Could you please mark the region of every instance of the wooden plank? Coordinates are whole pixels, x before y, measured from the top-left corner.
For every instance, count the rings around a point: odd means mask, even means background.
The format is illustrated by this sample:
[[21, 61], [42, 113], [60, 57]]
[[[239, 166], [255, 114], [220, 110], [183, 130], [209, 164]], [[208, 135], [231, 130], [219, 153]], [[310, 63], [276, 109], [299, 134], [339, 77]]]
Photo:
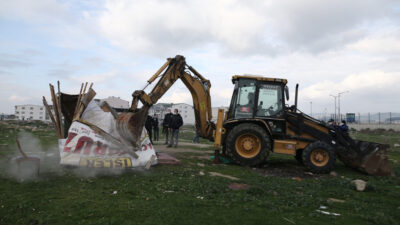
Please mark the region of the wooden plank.
[[20, 145], [20, 143], [18, 139], [16, 139], [16, 141], [18, 148], [20, 152], [24, 158], [28, 158], [28, 157], [23, 151]]
[[60, 115], [58, 113], [58, 107], [53, 85], [49, 84], [50, 88], [51, 95], [53, 104], [53, 108], [55, 113], [55, 117], [57, 126], [56, 125], [57, 133], [60, 140], [62, 138], [60, 130]]
[[78, 97], [76, 104], [75, 111], [74, 109], [74, 114], [73, 118], [75, 118], [75, 116], [78, 111], [79, 105], [80, 107], [80, 102], [82, 94], [84, 84], [82, 82]]
[[80, 95], [78, 99], [77, 106], [77, 108], [74, 114], [74, 120], [76, 117], [76, 119], [80, 118], [81, 115], [84, 109], [84, 107], [82, 107], [82, 99], [85, 95], [88, 82], [85, 82], [85, 83], [82, 93], [80, 93]]
[[65, 138], [64, 133], [64, 125], [62, 121], [62, 117], [61, 104], [61, 100], [60, 83], [61, 82], [57, 81], [58, 91], [56, 98], [57, 100], [57, 108], [60, 119], [59, 123], [60, 125], [60, 135], [64, 138]]
[[110, 112], [114, 118], [115, 119], [117, 119], [118, 115], [118, 113], [105, 101], [103, 101], [100, 106], [104, 112]]
[[155, 155], [152, 155], [150, 159], [146, 164], [145, 169], [148, 170], [149, 170], [151, 165], [154, 161], [156, 157]]
[[53, 123], [53, 124], [56, 128], [56, 122], [52, 112], [51, 111], [51, 110], [47, 102], [45, 97], [43, 95], [43, 103], [48, 113], [50, 118]]
[[73, 120], [77, 120], [78, 119], [82, 116], [81, 115], [91, 100], [95, 97], [96, 93], [93, 89], [89, 89], [88, 93], [82, 98], [81, 103], [82, 103], [80, 107], [79, 106], [78, 111], [74, 116]]

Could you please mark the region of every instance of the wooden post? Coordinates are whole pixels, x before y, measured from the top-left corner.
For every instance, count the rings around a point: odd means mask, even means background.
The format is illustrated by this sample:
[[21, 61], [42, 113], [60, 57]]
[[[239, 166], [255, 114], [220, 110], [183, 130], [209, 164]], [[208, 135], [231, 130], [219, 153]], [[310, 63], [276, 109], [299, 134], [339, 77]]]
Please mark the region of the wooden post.
[[43, 103], [49, 115], [49, 116], [55, 127], [57, 126], [56, 122], [49, 106], [44, 96], [43, 97]]
[[60, 140], [62, 138], [61, 134], [60, 125], [60, 116], [58, 112], [58, 106], [57, 101], [54, 90], [54, 86], [50, 84], [49, 83], [51, 95], [53, 104], [53, 108], [55, 113], [56, 124], [58, 125], [56, 127], [58, 134]]
[[58, 91], [57, 96], [56, 100], [57, 98], [57, 108], [60, 119], [59, 123], [60, 125], [60, 134], [62, 137], [62, 138], [66, 137], [64, 135], [64, 125], [62, 121], [62, 117], [61, 104], [61, 96], [60, 87], [60, 83], [61, 82], [57, 81]]

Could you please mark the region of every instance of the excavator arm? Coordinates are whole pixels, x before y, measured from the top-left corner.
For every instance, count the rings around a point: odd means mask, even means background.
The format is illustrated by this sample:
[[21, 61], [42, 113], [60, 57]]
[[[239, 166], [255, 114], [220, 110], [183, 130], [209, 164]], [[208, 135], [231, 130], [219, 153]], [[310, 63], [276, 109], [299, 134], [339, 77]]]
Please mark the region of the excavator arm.
[[[147, 82], [146, 86], [141, 90], [137, 90], [132, 94], [133, 98], [129, 112], [120, 114], [117, 120], [117, 128], [122, 138], [134, 146], [138, 148], [139, 141], [148, 113], [149, 108], [157, 102], [169, 89], [178, 79], [181, 79], [192, 95], [194, 111], [195, 115], [196, 127], [199, 136], [213, 141], [214, 139], [215, 124], [211, 121], [212, 117], [210, 90], [211, 85], [209, 80], [206, 79], [192, 67], [187, 65], [183, 56], [177, 55], [176, 57], [167, 59], [167, 61]], [[148, 95], [144, 90], [146, 87], [156, 81], [158, 78], [158, 81]], [[138, 108], [139, 102], [142, 102], [142, 107]]]

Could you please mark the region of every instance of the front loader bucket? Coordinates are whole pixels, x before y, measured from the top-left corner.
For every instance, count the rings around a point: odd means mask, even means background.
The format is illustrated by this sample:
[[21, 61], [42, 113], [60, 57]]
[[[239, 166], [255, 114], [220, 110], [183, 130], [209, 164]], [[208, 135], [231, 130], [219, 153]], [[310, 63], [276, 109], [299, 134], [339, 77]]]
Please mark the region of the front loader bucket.
[[127, 144], [131, 144], [134, 148], [140, 148], [141, 142], [140, 138], [148, 115], [149, 106], [144, 106], [135, 112], [132, 112], [120, 113], [117, 119], [117, 124], [116, 122], [117, 129], [121, 137]]
[[338, 151], [339, 158], [343, 161], [345, 165], [354, 168], [371, 175], [387, 176], [393, 174], [393, 171], [388, 159], [387, 149], [389, 145], [363, 141], [354, 141], [354, 146], [350, 148], [343, 151]]

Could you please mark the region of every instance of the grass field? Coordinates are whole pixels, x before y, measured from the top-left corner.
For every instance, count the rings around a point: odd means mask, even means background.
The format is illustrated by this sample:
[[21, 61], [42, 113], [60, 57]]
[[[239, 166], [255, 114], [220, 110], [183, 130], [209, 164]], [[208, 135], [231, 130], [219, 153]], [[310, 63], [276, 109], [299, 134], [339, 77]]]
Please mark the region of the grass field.
[[[213, 147], [201, 148], [182, 143], [178, 149], [183, 152], [173, 154], [183, 163], [178, 166], [157, 165], [148, 170], [131, 170], [121, 171], [119, 175], [103, 173], [94, 176], [82, 176], [76, 169], [59, 168], [55, 157], [50, 166], [41, 173], [39, 179], [21, 182], [9, 175], [10, 158], [16, 154], [15, 137], [31, 135], [37, 139], [36, 145], [43, 151], [49, 153], [56, 153], [57, 138], [51, 128], [38, 124], [15, 124], [1, 123], [0, 128], [0, 224], [191, 224], [400, 224], [400, 165], [400, 148], [393, 147], [395, 143], [400, 143], [400, 133], [392, 132], [353, 132], [352, 136], [362, 139], [390, 144], [390, 157], [396, 176], [388, 177], [378, 177], [368, 176], [346, 167], [338, 160], [334, 171], [339, 175], [310, 175], [293, 157], [271, 154], [267, 164], [262, 168], [248, 168], [235, 165], [213, 164], [208, 158]], [[358, 192], [350, 182], [354, 179], [362, 179], [368, 182], [365, 192]], [[193, 134], [190, 127], [186, 127], [181, 137], [190, 143]], [[246, 184], [248, 189], [234, 190], [228, 187], [233, 183]], [[210, 172], [216, 172], [238, 178], [240, 180], [233, 180], [223, 177], [211, 176]], [[338, 216], [324, 215], [316, 211], [322, 206], [326, 206], [322, 210], [341, 214]], [[343, 202], [330, 202], [329, 197], [345, 201]], [[164, 145], [156, 145], [155, 149], [165, 149]], [[196, 151], [187, 152], [189, 148]], [[32, 126], [39, 127], [32, 130]]]

